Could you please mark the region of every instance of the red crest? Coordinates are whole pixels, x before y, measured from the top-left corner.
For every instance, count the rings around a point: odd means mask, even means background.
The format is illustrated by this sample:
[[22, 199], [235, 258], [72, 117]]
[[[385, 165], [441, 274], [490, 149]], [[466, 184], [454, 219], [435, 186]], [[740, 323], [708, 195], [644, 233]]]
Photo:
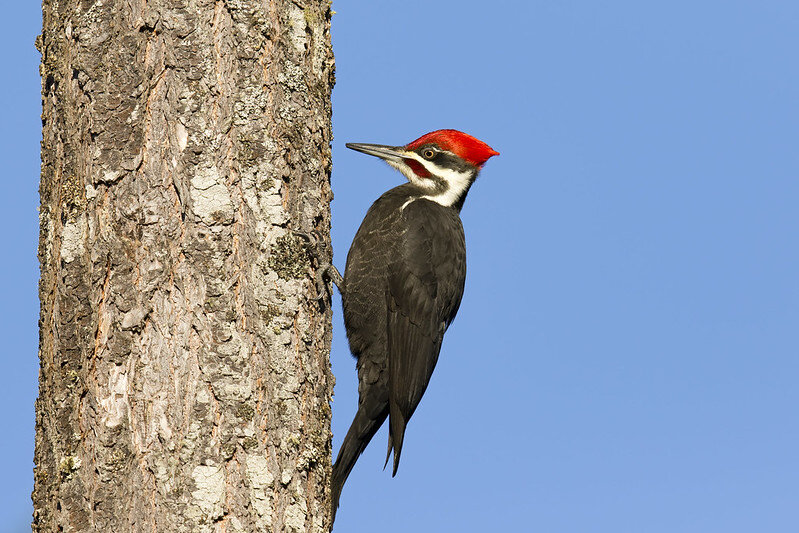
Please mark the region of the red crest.
[[480, 140], [465, 133], [451, 129], [443, 129], [426, 134], [410, 143], [405, 146], [405, 150], [414, 150], [426, 144], [436, 144], [440, 149], [452, 152], [466, 161], [477, 167], [482, 167], [485, 162], [491, 157], [500, 154], [488, 145]]

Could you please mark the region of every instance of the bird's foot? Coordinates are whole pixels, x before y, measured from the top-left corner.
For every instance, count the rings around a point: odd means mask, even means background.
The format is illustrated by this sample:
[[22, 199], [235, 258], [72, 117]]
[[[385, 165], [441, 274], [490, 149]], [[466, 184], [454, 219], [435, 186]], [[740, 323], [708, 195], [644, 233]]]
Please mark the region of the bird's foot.
[[330, 247], [327, 242], [316, 229], [309, 232], [303, 232], [294, 230], [293, 234], [305, 240], [307, 244], [306, 249], [309, 254], [316, 262], [318, 266], [315, 276], [315, 283], [317, 290], [317, 300], [324, 300], [329, 291], [328, 286], [324, 279], [326, 278], [333, 282], [343, 295], [343, 278], [338, 270], [330, 261], [332, 254]]

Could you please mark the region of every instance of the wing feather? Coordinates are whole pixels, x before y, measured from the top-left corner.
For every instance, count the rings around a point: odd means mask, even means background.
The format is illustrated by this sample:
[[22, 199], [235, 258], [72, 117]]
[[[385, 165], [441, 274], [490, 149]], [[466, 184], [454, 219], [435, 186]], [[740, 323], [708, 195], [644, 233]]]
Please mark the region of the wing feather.
[[[392, 263], [389, 273], [387, 300], [387, 334], [389, 362], [389, 397], [390, 419], [389, 454], [394, 451], [393, 474], [397, 471], [406, 426], [425, 392], [438, 359], [444, 333], [457, 308], [462, 294], [465, 271], [464, 251], [452, 253], [451, 230], [459, 230], [462, 244], [462, 231], [459, 219], [454, 224], [448, 212], [430, 202], [419, 200], [408, 205], [406, 211], [407, 229], [403, 235], [399, 255]], [[462, 267], [457, 264], [447, 266], [447, 262], [461, 263]]]

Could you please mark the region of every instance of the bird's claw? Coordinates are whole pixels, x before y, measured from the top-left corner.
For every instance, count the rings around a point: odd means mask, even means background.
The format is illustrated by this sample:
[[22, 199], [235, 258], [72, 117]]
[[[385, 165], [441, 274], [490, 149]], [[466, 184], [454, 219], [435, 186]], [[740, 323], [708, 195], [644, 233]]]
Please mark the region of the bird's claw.
[[317, 301], [324, 301], [328, 293], [329, 288], [324, 278], [326, 277], [336, 285], [341, 292], [343, 285], [343, 278], [336, 268], [330, 261], [330, 255], [329, 246], [326, 239], [324, 239], [319, 231], [315, 230], [308, 232], [304, 232], [296, 230], [291, 230], [294, 235], [303, 239], [307, 242], [306, 250], [315, 260], [318, 266], [314, 278], [315, 283], [317, 290]]

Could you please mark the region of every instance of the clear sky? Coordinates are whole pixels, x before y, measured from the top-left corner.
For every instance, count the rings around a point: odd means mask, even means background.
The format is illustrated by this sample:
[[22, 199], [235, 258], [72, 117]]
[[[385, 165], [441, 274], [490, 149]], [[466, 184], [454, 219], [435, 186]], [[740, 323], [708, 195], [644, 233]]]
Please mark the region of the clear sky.
[[[382, 429], [356, 466], [343, 491], [337, 531], [510, 531], [633, 533], [799, 531], [799, 73], [799, 3], [795, 1], [507, 1], [479, 2], [460, 0], [387, 2], [334, 0], [333, 41], [338, 71], [334, 100], [333, 238], [336, 264], [342, 269], [349, 244], [370, 202], [403, 178], [379, 160], [344, 149], [344, 142], [402, 144], [436, 128], [457, 128], [479, 137], [502, 154], [488, 162], [463, 209], [470, 265], [466, 293], [427, 393], [408, 428], [398, 476], [382, 470], [387, 434]], [[4, 172], [2, 203], [2, 329], [6, 344], [0, 387], [4, 435], [0, 440], [2, 531], [26, 531], [29, 520], [37, 368], [37, 205], [40, 89], [33, 41], [41, 26], [37, 2], [16, 2], [5, 7], [1, 129]], [[336, 301], [332, 363], [337, 378], [333, 425], [336, 451], [356, 409], [356, 378]]]

